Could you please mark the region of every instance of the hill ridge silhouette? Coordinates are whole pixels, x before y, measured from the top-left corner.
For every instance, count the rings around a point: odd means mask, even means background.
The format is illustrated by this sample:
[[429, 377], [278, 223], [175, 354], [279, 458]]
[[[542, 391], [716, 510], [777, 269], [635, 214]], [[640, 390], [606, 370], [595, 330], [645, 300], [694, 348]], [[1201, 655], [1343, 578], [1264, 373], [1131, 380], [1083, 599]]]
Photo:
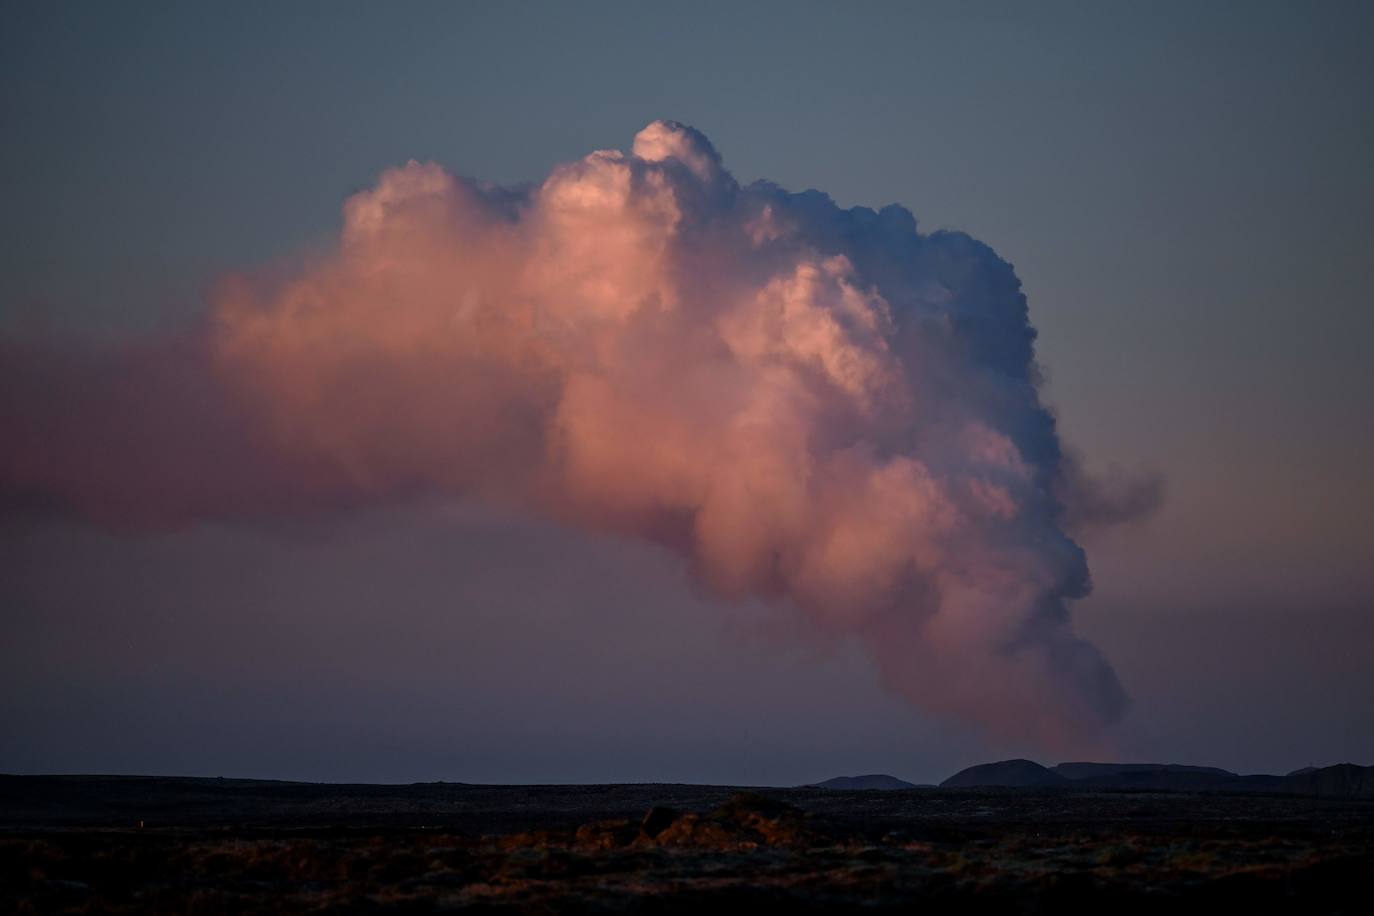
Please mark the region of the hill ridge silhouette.
[[939, 783], [941, 788], [1025, 787], [1129, 789], [1175, 791], [1234, 791], [1374, 799], [1374, 767], [1345, 763], [1322, 767], [1308, 767], [1284, 775], [1262, 774], [1241, 775], [1221, 768], [1180, 764], [1073, 762], [1060, 763], [1051, 768], [1023, 758], [971, 765]]

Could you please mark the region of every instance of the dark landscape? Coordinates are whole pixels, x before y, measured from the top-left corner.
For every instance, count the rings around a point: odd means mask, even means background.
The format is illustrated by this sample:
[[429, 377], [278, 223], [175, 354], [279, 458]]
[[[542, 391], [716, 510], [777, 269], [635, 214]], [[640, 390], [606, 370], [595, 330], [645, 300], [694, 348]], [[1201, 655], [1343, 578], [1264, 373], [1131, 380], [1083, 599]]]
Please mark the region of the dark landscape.
[[460, 784], [340, 785], [228, 779], [92, 776], [3, 776], [0, 784], [0, 910], [19, 913], [464, 911], [469, 912], [691, 912], [779, 907], [789, 911], [1043, 912], [1108, 907], [1114, 912], [1203, 911], [1223, 903], [1249, 912], [1364, 913], [1374, 872], [1374, 800], [1366, 796], [1076, 785], [858, 790], [816, 788], [762, 789], [682, 785], [497, 786]]

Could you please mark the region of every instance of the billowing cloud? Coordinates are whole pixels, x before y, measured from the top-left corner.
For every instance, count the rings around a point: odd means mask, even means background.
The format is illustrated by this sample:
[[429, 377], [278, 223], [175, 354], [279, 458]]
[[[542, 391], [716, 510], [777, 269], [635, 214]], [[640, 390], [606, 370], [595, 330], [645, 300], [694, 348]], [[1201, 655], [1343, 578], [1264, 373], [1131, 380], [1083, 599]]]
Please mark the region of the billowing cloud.
[[1010, 738], [1061, 747], [1089, 738], [1121, 715], [1126, 698], [1109, 664], [1072, 630], [1067, 606], [1091, 587], [1084, 553], [1064, 531], [1074, 514], [1102, 516], [1101, 506], [1069, 507], [1074, 493], [1095, 493], [1063, 455], [1053, 418], [1040, 401], [1027, 303], [1013, 269], [987, 246], [959, 232], [922, 233], [903, 207], [841, 209], [819, 191], [792, 194], [765, 182], [739, 187], [704, 135], [663, 120], [640, 131], [630, 153], [601, 151], [557, 168], [542, 182], [517, 192], [457, 177], [434, 164], [407, 163], [348, 201], [336, 249], [289, 272], [231, 278], [220, 286], [202, 331], [181, 340], [87, 353], [9, 345], [0, 361], [0, 421], [7, 433], [0, 488], [9, 507], [59, 507], [114, 524], [166, 524], [312, 513], [412, 500], [486, 500], [546, 515], [586, 530], [644, 536], [682, 554], [700, 580], [723, 597], [785, 600], [825, 630], [864, 642], [890, 688], [925, 710], [974, 721]]

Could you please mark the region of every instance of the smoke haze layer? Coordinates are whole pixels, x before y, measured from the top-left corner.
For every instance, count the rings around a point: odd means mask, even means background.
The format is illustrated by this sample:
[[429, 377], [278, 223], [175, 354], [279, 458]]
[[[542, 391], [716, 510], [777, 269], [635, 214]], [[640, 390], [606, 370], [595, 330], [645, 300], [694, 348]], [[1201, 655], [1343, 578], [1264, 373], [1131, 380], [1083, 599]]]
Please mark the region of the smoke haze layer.
[[0, 420], [6, 433], [0, 490], [7, 511], [60, 509], [101, 523], [136, 527], [297, 516], [413, 501], [479, 500], [538, 513], [581, 529], [647, 538], [684, 556], [699, 580], [721, 597], [787, 601], [823, 630], [864, 643], [889, 688], [926, 711], [972, 721], [1007, 739], [1052, 748], [1085, 747], [1123, 714], [1127, 699], [1109, 663], [1072, 629], [1067, 605], [1091, 589], [1085, 555], [1065, 529], [1095, 520], [1114, 522], [1156, 504], [1159, 487], [1092, 485], [1061, 447], [1053, 417], [1041, 403], [1027, 303], [1013, 269], [987, 246], [958, 231], [923, 234], [903, 207], [840, 209], [822, 192], [789, 193], [764, 181], [741, 188], [703, 134], [662, 120], [637, 134], [631, 152], [598, 151], [516, 191], [456, 177], [435, 164], [407, 163], [347, 201], [337, 247], [303, 264], [225, 279], [201, 330], [175, 339], [104, 348], [11, 341], [0, 355]]

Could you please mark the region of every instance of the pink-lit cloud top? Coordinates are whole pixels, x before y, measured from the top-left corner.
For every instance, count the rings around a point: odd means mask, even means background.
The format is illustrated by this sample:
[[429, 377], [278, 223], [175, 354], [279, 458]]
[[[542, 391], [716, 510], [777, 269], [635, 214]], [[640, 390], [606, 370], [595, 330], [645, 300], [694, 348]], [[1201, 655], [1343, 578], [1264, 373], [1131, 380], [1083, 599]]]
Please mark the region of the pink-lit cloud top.
[[1157, 490], [1129, 486], [1119, 499], [1085, 480], [1061, 449], [1053, 418], [1041, 404], [1026, 300], [1014, 271], [987, 246], [959, 232], [922, 233], [904, 208], [840, 210], [821, 192], [790, 194], [766, 182], [740, 188], [704, 135], [664, 120], [639, 132], [629, 153], [598, 151], [519, 191], [459, 178], [435, 164], [407, 163], [346, 202], [338, 245], [325, 254], [224, 280], [200, 329], [172, 339], [105, 347], [10, 341], [0, 355], [1, 491], [6, 512], [60, 510], [123, 528], [259, 520], [418, 500], [480, 500], [547, 516], [578, 529], [646, 538], [682, 555], [702, 582], [721, 597], [787, 601], [824, 631], [861, 640], [889, 688], [929, 712], [970, 720], [1008, 738], [1052, 748], [1086, 747], [1122, 714], [1127, 699], [1109, 663], [1072, 629], [1066, 604], [1090, 590], [1086, 558], [1065, 528], [1152, 505]]

